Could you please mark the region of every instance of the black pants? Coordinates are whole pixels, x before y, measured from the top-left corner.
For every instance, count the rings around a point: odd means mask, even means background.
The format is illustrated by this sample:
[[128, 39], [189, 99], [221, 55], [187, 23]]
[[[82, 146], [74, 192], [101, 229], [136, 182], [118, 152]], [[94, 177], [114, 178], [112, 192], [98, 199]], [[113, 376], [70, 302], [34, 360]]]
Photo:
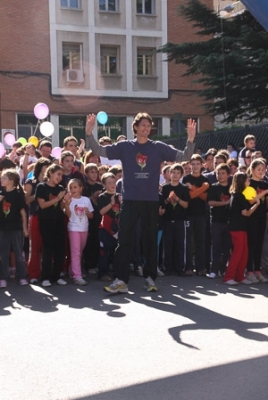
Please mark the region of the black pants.
[[178, 273], [184, 271], [184, 263], [185, 227], [184, 220], [180, 220], [176, 221], [165, 221], [163, 231], [164, 263], [164, 267], [167, 272], [174, 270]]
[[212, 236], [212, 263], [211, 272], [218, 274], [220, 272], [221, 274], [225, 273], [227, 261], [229, 260], [230, 256], [230, 251], [232, 244], [231, 237], [229, 232], [229, 228], [227, 223], [212, 222], [211, 228]]
[[195, 268], [197, 273], [205, 271], [206, 267], [205, 262], [205, 254], [206, 232], [206, 216], [194, 216], [188, 217], [188, 220], [186, 222], [186, 270], [193, 270], [193, 263], [192, 240], [192, 236], [194, 240], [195, 260]]
[[127, 200], [122, 202], [119, 218], [119, 228], [118, 245], [115, 252], [114, 259], [114, 269], [117, 278], [127, 283], [129, 278], [129, 266], [132, 257], [135, 240], [136, 224], [139, 217], [141, 218], [141, 233], [142, 251], [145, 264], [143, 273], [145, 278], [149, 276], [153, 279], [156, 279], [157, 275], [157, 235], [158, 229], [157, 225], [158, 221], [158, 211], [159, 205], [158, 201], [137, 201]]
[[266, 222], [265, 217], [261, 218], [256, 218], [252, 217], [248, 218], [247, 232], [248, 236], [248, 253], [247, 272], [257, 271], [261, 271], [261, 259], [262, 249], [265, 232]]
[[65, 235], [66, 235], [64, 222], [63, 218], [61, 219], [49, 220], [45, 220], [40, 219], [40, 232], [42, 237], [43, 243], [42, 271], [41, 280], [49, 280], [52, 282], [56, 282], [60, 278], [60, 274], [64, 263], [65, 253]]

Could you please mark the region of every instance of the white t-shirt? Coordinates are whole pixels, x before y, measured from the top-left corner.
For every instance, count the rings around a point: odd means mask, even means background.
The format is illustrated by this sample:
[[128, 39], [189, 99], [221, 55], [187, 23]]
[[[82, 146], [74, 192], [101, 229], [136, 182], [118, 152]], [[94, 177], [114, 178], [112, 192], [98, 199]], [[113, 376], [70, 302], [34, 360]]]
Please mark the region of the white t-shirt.
[[71, 212], [71, 215], [68, 222], [68, 231], [84, 232], [88, 231], [88, 218], [85, 212], [85, 208], [89, 208], [87, 209], [91, 212], [95, 211], [94, 210], [92, 204], [89, 198], [85, 197], [86, 196], [82, 196], [79, 198], [72, 198], [71, 202], [69, 207]]

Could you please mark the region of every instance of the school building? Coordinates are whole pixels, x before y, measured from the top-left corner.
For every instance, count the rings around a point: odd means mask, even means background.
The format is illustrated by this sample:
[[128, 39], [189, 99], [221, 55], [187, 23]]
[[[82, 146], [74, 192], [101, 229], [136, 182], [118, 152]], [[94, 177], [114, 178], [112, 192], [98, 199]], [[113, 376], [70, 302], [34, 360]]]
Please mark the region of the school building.
[[[54, 125], [55, 131], [51, 137], [53, 146], [61, 146], [64, 137], [74, 135], [78, 138], [85, 138], [85, 122], [87, 114], [104, 111], [110, 116], [105, 126], [99, 124], [95, 132], [96, 136], [108, 135], [115, 139], [119, 134], [125, 134], [129, 138], [133, 137], [131, 127], [133, 118], [139, 111], [145, 111], [152, 115], [154, 122], [154, 133], [160, 136], [168, 136], [185, 132], [186, 121], [190, 116], [197, 119], [199, 132], [213, 129], [214, 123], [213, 118], [205, 115], [201, 104], [202, 100], [196, 96], [195, 91], [197, 87], [192, 78], [183, 77], [184, 68], [176, 63], [166, 63], [166, 54], [156, 53], [156, 49], [168, 42], [179, 43], [198, 39], [189, 23], [178, 16], [178, 8], [185, 0], [50, 0], [34, 1], [0, 0], [0, 119], [1, 141], [5, 132], [10, 131], [15, 133], [16, 137], [28, 137], [34, 134], [41, 139], [38, 121], [33, 112], [34, 106], [41, 102], [48, 105], [50, 113], [47, 119]], [[215, 7], [214, 0], [203, 0], [210, 7]]]

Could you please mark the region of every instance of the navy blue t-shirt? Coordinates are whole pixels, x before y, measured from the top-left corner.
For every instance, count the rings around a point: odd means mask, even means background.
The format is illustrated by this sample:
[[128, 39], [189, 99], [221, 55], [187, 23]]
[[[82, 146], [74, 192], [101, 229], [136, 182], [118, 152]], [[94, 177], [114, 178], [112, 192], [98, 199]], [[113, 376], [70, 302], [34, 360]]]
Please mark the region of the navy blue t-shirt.
[[160, 166], [163, 161], [174, 161], [178, 151], [161, 142], [148, 140], [146, 143], [142, 144], [138, 143], [136, 139], [132, 140], [119, 142], [111, 146], [106, 146], [107, 155], [108, 159], [121, 159], [123, 170], [122, 193], [123, 200], [152, 201], [158, 201], [159, 199], [158, 193]]

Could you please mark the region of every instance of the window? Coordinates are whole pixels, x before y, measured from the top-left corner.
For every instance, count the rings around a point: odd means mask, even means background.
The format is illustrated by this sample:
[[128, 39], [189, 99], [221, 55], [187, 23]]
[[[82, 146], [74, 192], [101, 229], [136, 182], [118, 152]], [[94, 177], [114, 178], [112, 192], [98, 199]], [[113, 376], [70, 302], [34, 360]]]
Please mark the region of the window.
[[154, 49], [150, 48], [138, 48], [137, 51], [137, 74], [143, 76], [148, 76], [153, 75], [153, 71]]
[[61, 7], [64, 8], [81, 9], [81, 0], [61, 0]]
[[136, 4], [137, 8], [137, 13], [140, 14], [155, 14], [155, 1], [153, 0], [137, 0]]
[[118, 62], [119, 57], [118, 56], [119, 52], [119, 48], [118, 47], [108, 46], [101, 46], [101, 73], [104, 74], [117, 74], [119, 73]]
[[72, 69], [81, 70], [82, 68], [82, 44], [76, 43], [63, 42], [62, 47], [62, 66], [63, 70]]
[[118, 0], [99, 0], [99, 10], [101, 11], [105, 11], [114, 12], [118, 11]]

